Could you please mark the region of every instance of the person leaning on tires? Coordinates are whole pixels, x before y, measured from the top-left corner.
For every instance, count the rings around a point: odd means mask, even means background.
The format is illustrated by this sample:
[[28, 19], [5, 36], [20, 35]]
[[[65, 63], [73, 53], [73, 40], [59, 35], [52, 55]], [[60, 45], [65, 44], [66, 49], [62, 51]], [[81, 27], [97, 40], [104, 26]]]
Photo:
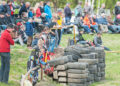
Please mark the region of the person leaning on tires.
[[7, 27], [7, 29], [1, 34], [0, 43], [0, 52], [1, 62], [0, 77], [0, 82], [6, 83], [7, 85], [9, 78], [10, 64], [10, 45], [14, 45], [14, 42], [12, 38], [11, 34], [14, 30], [14, 26], [11, 24], [10, 23]]

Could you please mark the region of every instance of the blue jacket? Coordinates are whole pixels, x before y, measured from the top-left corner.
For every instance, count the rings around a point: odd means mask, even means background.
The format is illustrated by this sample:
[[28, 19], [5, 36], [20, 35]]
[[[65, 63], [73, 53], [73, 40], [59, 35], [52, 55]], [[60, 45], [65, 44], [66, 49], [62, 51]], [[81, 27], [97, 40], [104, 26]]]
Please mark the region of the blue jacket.
[[47, 5], [46, 6], [45, 4], [44, 11], [47, 15], [46, 18], [50, 18], [51, 19], [52, 18], [52, 14], [51, 7]]
[[106, 18], [101, 18], [103, 17], [99, 18], [98, 19], [98, 24], [102, 24], [107, 25], [108, 23]]
[[28, 22], [26, 22], [26, 25], [25, 23], [26, 28], [25, 32], [27, 36], [33, 36], [33, 28], [32, 23]]
[[33, 14], [32, 11], [29, 11], [28, 13], [28, 17], [31, 18], [33, 18]]

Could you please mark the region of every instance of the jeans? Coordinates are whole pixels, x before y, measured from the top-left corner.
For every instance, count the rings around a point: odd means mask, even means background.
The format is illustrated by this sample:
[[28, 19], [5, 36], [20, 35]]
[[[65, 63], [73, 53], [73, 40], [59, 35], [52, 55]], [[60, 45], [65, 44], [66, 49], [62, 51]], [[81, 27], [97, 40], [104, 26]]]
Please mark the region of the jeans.
[[114, 29], [118, 32], [116, 33], [120, 32], [120, 26], [118, 25], [113, 25], [113, 28], [116, 28]]
[[58, 45], [60, 45], [62, 34], [62, 30], [60, 29], [58, 30], [58, 34], [59, 40], [58, 41]]
[[70, 22], [71, 18], [72, 17], [65, 17], [65, 22], [66, 24]]
[[91, 28], [93, 28], [97, 34], [99, 32], [98, 27], [98, 25], [91, 25]]
[[49, 25], [51, 23], [51, 19], [47, 17], [46, 16], [46, 20], [48, 23]]
[[80, 44], [87, 44], [87, 42], [85, 41], [79, 41]]
[[21, 36], [20, 36], [13, 41], [18, 42], [19, 42], [22, 47], [24, 45], [24, 41]]
[[8, 27], [5, 25], [0, 25], [0, 31], [3, 30], [4, 30]]
[[104, 50], [108, 51], [112, 51], [110, 49], [104, 46]]
[[108, 31], [108, 26], [106, 25], [101, 24], [99, 25], [100, 27], [100, 32], [105, 33], [109, 32]]
[[49, 45], [48, 51], [50, 52], [54, 52], [55, 44], [55, 37], [51, 37], [51, 39]]
[[[105, 46], [104, 45], [104, 50], [108, 51], [112, 51], [110, 49]], [[96, 44], [96, 47], [101, 47], [100, 45], [98, 46]]]
[[84, 27], [85, 32], [90, 33], [91, 32], [90, 28], [86, 25], [82, 25], [83, 29]]
[[8, 83], [9, 78], [10, 64], [10, 53], [0, 53], [1, 59], [1, 64], [0, 77], [0, 82]]

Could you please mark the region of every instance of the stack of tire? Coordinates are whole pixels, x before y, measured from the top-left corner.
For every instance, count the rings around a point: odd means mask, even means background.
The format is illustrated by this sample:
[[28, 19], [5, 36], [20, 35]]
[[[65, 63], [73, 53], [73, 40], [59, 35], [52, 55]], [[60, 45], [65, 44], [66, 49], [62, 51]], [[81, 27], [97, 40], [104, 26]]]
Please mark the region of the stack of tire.
[[51, 65], [49, 66], [54, 66], [53, 79], [58, 82], [64, 84], [68, 84], [70, 86], [89, 86], [93, 83], [97, 81], [97, 82], [102, 80], [105, 79], [105, 53], [103, 48], [90, 47], [85, 45], [86, 46], [80, 45], [75, 45], [67, 47], [64, 51], [64, 56], [57, 58], [48, 62]]

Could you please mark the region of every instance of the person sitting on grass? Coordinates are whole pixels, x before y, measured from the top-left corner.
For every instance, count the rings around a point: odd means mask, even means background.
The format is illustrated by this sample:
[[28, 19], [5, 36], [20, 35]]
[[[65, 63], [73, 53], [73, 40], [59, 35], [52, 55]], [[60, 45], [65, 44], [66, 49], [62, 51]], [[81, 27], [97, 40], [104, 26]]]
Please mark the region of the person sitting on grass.
[[76, 37], [76, 42], [82, 44], [87, 44], [87, 43], [83, 37], [82, 34], [85, 32], [83, 31], [85, 30], [81, 29], [80, 28], [79, 33]]
[[23, 31], [25, 31], [25, 27], [22, 26], [18, 32], [18, 36], [15, 40], [14, 38], [15, 43], [19, 43], [22, 47], [27, 41], [27, 37], [25, 32]]
[[102, 38], [101, 39], [102, 35], [100, 32], [98, 33], [97, 34], [94, 38], [93, 42], [94, 42], [95, 47], [103, 47], [105, 50], [110, 51], [111, 51], [111, 50], [103, 45]]
[[81, 29], [80, 28], [79, 33], [76, 37], [75, 40], [76, 38], [76, 43], [79, 44], [84, 44], [82, 45], [88, 44], [90, 46], [94, 45], [89, 41], [85, 40], [82, 35], [83, 35], [84, 31], [85, 30]]

